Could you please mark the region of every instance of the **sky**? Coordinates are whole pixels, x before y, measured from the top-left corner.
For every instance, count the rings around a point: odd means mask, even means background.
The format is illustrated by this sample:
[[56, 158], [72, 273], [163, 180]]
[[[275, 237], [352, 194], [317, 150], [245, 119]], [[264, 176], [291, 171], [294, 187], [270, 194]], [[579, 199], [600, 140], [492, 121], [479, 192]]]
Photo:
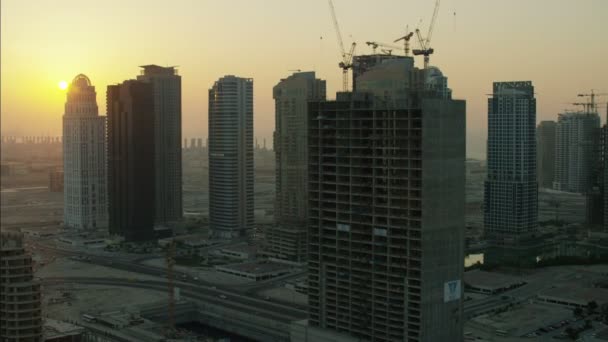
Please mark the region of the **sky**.
[[[207, 137], [207, 91], [218, 78], [227, 74], [254, 78], [254, 98], [255, 134], [261, 145], [265, 138], [270, 147], [274, 125], [273, 85], [296, 69], [317, 71], [317, 77], [327, 80], [328, 98], [333, 98], [341, 85], [341, 71], [337, 65], [341, 58], [327, 0], [165, 0], [115, 0], [93, 1], [71, 0], [1, 0], [0, 5], [1, 104], [0, 109], [2, 135], [61, 135], [61, 123], [66, 93], [57, 86], [61, 80], [70, 82], [78, 73], [85, 73], [96, 87], [100, 114], [105, 115], [105, 87], [138, 76], [140, 65], [151, 64], [178, 66], [182, 81], [183, 138]], [[531, 80], [535, 87], [537, 102], [537, 121], [556, 119], [558, 113], [582, 100], [575, 95], [594, 89], [598, 92], [608, 92], [608, 0], [442, 0], [431, 44], [435, 51], [430, 63], [439, 67], [448, 78], [455, 98], [467, 100], [467, 148], [469, 157], [484, 158], [487, 126], [487, 97], [494, 81]], [[406, 25], [412, 28], [419, 24], [423, 35], [427, 31], [435, 0], [333, 0], [345, 45], [357, 42], [356, 54], [372, 53], [365, 41], [391, 42], [404, 34]], [[601, 97], [599, 101], [608, 102], [608, 97]], [[415, 61], [420, 66], [422, 57]]]

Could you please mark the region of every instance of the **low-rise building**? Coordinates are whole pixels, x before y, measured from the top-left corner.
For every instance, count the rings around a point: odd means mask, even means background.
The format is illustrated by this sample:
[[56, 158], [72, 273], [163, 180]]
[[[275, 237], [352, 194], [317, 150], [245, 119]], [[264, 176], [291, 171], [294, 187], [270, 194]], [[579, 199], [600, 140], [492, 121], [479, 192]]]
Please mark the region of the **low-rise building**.
[[226, 273], [245, 278], [251, 279], [257, 281], [273, 278], [291, 272], [291, 267], [285, 264], [269, 261], [256, 261], [254, 262], [247, 262], [235, 264], [216, 266], [214, 267], [217, 271]]

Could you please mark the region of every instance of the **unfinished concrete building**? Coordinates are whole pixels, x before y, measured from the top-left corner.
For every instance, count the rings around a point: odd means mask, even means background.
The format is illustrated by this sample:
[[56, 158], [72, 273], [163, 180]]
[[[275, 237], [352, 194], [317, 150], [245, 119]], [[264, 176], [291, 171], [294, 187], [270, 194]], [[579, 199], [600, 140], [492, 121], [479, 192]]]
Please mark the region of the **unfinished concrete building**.
[[420, 70], [414, 67], [412, 57], [383, 61], [358, 77], [356, 93], [338, 93], [336, 101], [319, 101], [309, 103], [309, 305], [309, 325], [340, 333], [346, 333], [363, 341], [463, 341], [462, 295], [465, 158], [465, 101], [451, 100], [451, 92], [446, 88], [447, 80], [437, 68]]
[[33, 264], [31, 256], [25, 252], [23, 234], [11, 232], [1, 232], [0, 237], [0, 337], [1, 342], [33, 342], [42, 340], [42, 328], [41, 305], [40, 284], [33, 277]]

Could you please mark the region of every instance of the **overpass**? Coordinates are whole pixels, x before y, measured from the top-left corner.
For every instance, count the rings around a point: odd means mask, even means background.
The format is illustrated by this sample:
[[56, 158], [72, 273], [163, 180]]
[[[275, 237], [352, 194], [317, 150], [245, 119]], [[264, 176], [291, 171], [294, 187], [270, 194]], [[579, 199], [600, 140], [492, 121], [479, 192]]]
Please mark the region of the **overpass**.
[[[289, 341], [290, 322], [307, 319], [307, 311], [281, 304], [257, 299], [220, 290], [203, 288], [190, 285], [177, 283], [175, 286], [180, 288], [181, 295], [197, 305], [193, 306], [183, 302], [176, 306], [175, 317], [176, 323], [199, 322], [212, 327], [262, 341]], [[46, 285], [62, 285], [68, 283], [89, 284], [139, 288], [167, 292], [166, 282], [160, 281], [149, 281], [122, 279], [83, 277], [66, 277], [64, 278], [50, 278], [42, 279], [42, 283]], [[140, 315], [153, 321], [163, 322], [167, 320], [167, 305], [161, 303], [150, 306], [142, 306]]]

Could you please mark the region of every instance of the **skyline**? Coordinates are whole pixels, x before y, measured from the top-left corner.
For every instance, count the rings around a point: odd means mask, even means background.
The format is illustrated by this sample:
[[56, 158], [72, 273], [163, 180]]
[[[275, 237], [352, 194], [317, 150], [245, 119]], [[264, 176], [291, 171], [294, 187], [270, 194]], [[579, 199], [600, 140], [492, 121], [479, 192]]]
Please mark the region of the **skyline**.
[[[59, 3], [51, 2], [3, 1], [1, 7], [1, 75], [1, 134], [27, 135], [60, 134], [66, 92], [57, 86], [60, 81], [70, 82], [79, 72], [88, 75], [99, 93], [100, 114], [105, 115], [105, 95], [107, 87], [137, 76], [141, 64], [177, 65], [183, 80], [183, 137], [207, 137], [207, 92], [216, 79], [224, 75], [254, 78], [254, 100], [255, 136], [271, 143], [274, 126], [274, 105], [271, 88], [295, 69], [316, 71], [318, 77], [327, 81], [327, 99], [333, 99], [341, 84], [338, 45], [326, 0], [320, 0], [303, 4], [292, 1], [279, 1], [220, 3], [185, 1], [170, 5], [162, 1], [131, 1], [125, 4], [114, 0], [98, 4], [67, 0]], [[467, 156], [485, 158], [487, 117], [486, 98], [494, 81], [529, 80], [534, 81], [538, 103], [537, 122], [557, 118], [557, 114], [570, 107], [566, 102], [579, 102], [575, 94], [591, 90], [608, 91], [602, 80], [608, 79], [608, 69], [601, 58], [608, 55], [608, 48], [604, 41], [601, 14], [608, 11], [608, 2], [599, 0], [577, 2], [544, 0], [531, 3], [521, 0], [506, 2], [443, 0], [431, 45], [437, 51], [431, 58], [431, 65], [439, 66], [447, 77], [455, 99], [466, 99], [468, 104]], [[334, 2], [345, 45], [354, 40], [358, 43], [356, 54], [368, 54], [373, 51], [364, 43], [371, 40], [389, 43], [403, 34], [407, 23], [413, 28], [422, 17], [421, 32], [426, 34], [434, 2], [421, 0], [383, 2], [382, 10], [370, 11], [366, 2], [338, 0]], [[416, 58], [416, 66], [422, 66], [422, 58]], [[174, 21], [181, 25], [163, 25]], [[577, 23], [576, 29], [566, 23]]]

